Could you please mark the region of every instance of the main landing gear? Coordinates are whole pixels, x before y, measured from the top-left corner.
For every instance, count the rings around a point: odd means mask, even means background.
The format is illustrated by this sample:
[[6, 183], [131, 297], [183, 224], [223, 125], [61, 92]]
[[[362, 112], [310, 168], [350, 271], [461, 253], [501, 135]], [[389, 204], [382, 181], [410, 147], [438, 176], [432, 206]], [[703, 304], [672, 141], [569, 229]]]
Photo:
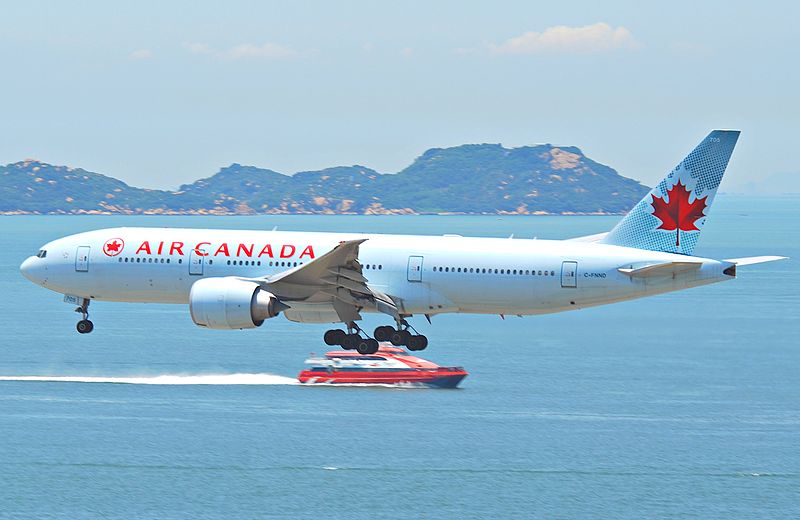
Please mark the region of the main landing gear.
[[428, 340], [426, 336], [419, 334], [413, 334], [409, 330], [410, 326], [406, 323], [402, 323], [399, 329], [389, 326], [380, 326], [375, 329], [374, 336], [378, 341], [389, 341], [395, 346], [407, 346], [409, 350], [414, 351], [424, 350], [428, 344]]
[[324, 340], [327, 345], [338, 345], [347, 350], [356, 350], [361, 354], [372, 354], [378, 351], [380, 341], [389, 341], [395, 346], [407, 346], [410, 351], [420, 351], [425, 349], [429, 343], [426, 336], [419, 334], [413, 334], [409, 329], [418, 332], [403, 319], [398, 324], [398, 328], [387, 326], [378, 326], [374, 332], [374, 339], [361, 337], [363, 330], [356, 324], [352, 322], [348, 324], [347, 331], [336, 329], [325, 331]]
[[347, 325], [347, 332], [340, 329], [334, 329], [326, 331], [324, 335], [324, 340], [326, 344], [331, 346], [338, 345], [347, 350], [351, 350], [355, 349], [360, 354], [372, 354], [377, 352], [379, 348], [379, 344], [377, 340], [372, 338], [363, 338], [361, 335], [362, 330], [356, 323], [352, 322]]
[[84, 299], [82, 304], [74, 310], [74, 311], [82, 314], [82, 318], [76, 325], [76, 329], [79, 333], [84, 334], [91, 333], [93, 330], [93, 322], [88, 319], [89, 316], [88, 309], [90, 301], [89, 299]]

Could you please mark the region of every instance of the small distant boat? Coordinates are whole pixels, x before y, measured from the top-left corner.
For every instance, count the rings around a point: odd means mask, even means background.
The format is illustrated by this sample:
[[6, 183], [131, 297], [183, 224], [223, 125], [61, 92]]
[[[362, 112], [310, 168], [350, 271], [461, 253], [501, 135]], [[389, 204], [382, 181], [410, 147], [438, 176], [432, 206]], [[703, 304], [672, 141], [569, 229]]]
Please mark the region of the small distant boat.
[[324, 357], [311, 357], [304, 362], [311, 367], [300, 372], [297, 379], [303, 384], [411, 384], [442, 388], [455, 388], [468, 373], [461, 367], [443, 367], [410, 354], [402, 348], [381, 344], [377, 352], [373, 354], [360, 354], [354, 351], [331, 351], [326, 353]]

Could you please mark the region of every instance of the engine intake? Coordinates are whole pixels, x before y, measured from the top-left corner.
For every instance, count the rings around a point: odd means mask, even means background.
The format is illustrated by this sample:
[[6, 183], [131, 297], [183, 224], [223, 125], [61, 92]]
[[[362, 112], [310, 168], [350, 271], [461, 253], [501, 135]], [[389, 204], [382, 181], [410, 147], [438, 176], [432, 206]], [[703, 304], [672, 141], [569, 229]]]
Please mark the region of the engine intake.
[[191, 317], [196, 325], [213, 329], [246, 329], [260, 327], [265, 319], [274, 317], [287, 307], [272, 294], [262, 289], [257, 283], [246, 281], [233, 277], [216, 277], [197, 280], [192, 286], [189, 299]]

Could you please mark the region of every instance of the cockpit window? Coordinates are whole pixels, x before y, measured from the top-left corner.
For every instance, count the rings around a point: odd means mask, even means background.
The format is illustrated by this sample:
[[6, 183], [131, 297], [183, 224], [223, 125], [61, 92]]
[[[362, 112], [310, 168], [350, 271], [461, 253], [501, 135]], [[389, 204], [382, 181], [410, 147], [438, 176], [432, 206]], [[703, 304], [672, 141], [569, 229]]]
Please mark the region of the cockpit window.
[[45, 258], [47, 254], [47, 251], [43, 249], [41, 250], [39, 250], [36, 256], [39, 258]]

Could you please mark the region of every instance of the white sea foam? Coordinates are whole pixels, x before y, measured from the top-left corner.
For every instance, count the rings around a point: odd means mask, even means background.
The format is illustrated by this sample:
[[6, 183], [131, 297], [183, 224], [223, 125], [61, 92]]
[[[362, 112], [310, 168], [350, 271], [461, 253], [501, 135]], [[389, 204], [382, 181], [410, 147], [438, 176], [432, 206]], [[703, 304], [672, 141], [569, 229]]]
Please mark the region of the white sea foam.
[[152, 376], [140, 376], [113, 377], [103, 376], [60, 376], [54, 375], [8, 376], [0, 376], [0, 381], [62, 382], [79, 383], [139, 384], [144, 385], [289, 385], [300, 384], [295, 378], [265, 373], [240, 373], [236, 374], [210, 374], [200, 375], [178, 374], [167, 374]]

